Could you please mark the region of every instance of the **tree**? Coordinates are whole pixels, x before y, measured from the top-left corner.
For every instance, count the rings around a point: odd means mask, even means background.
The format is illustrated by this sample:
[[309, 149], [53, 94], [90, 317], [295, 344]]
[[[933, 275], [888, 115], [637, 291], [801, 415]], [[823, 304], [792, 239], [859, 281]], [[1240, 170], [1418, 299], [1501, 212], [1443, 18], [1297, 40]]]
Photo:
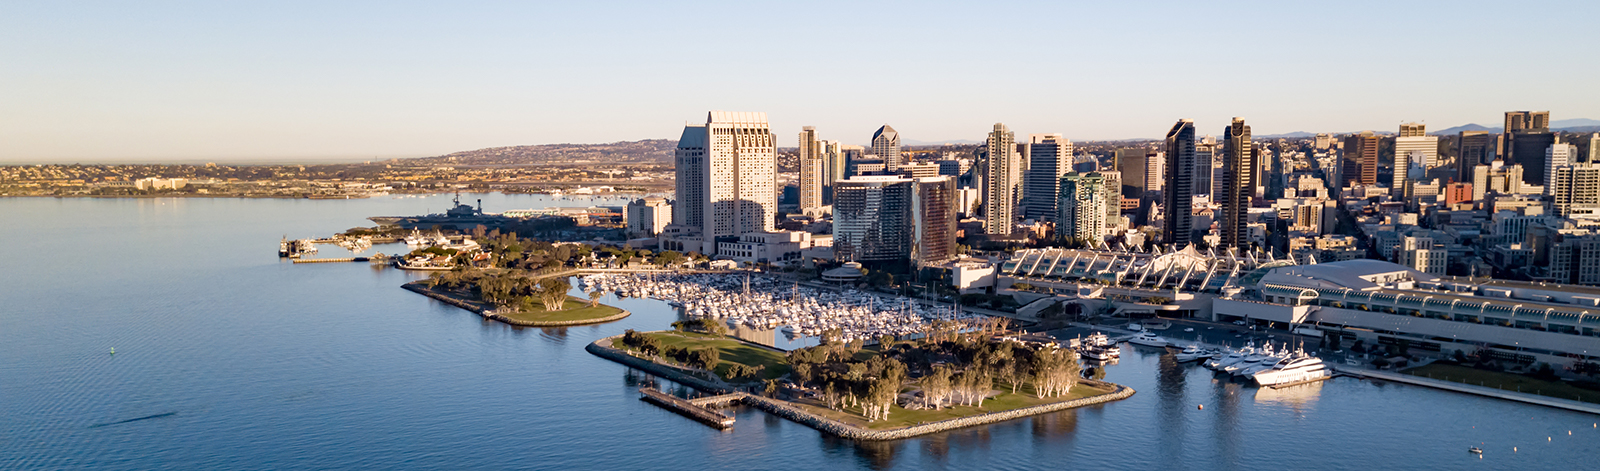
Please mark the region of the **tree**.
[[550, 277], [540, 280], [538, 284], [541, 302], [544, 304], [547, 311], [560, 311], [568, 297], [567, 291], [572, 288], [565, 278], [557, 277]]
[[720, 354], [718, 350], [714, 348], [703, 348], [694, 351], [692, 358], [694, 363], [709, 371], [714, 370], [717, 365], [720, 361]]
[[598, 303], [598, 299], [604, 294], [600, 291], [597, 290], [588, 292], [589, 304], [590, 307], [595, 307]]

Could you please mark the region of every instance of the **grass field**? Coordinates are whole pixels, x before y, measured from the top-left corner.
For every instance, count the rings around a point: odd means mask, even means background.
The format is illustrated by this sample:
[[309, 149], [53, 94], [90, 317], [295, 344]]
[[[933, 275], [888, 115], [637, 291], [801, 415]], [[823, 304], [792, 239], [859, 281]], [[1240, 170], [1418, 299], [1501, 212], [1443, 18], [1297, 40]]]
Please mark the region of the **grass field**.
[[563, 306], [563, 310], [557, 311], [547, 311], [543, 309], [543, 305], [536, 303], [536, 309], [532, 311], [500, 312], [500, 315], [514, 320], [540, 322], [560, 322], [584, 320], [605, 318], [620, 313], [621, 309], [612, 306], [600, 305], [590, 307], [587, 301], [568, 299]]
[[854, 408], [848, 408], [844, 411], [827, 409], [823, 404], [810, 400], [789, 402], [807, 411], [831, 419], [867, 429], [880, 430], [900, 428], [924, 423], [1017, 409], [1073, 400], [1108, 393], [1112, 391], [1080, 384], [1073, 387], [1066, 396], [1051, 398], [1036, 398], [1029, 387], [1020, 388], [1016, 394], [1011, 393], [1009, 387], [1000, 387], [1001, 394], [985, 401], [983, 407], [960, 406], [946, 407], [941, 410], [908, 410], [896, 405], [891, 407], [888, 420], [869, 422]]
[[1600, 403], [1600, 391], [1596, 391], [1579, 388], [1559, 381], [1546, 381], [1519, 374], [1497, 372], [1457, 365], [1436, 363], [1400, 371], [1405, 374], [1505, 390], [1592, 403]]
[[732, 363], [742, 364], [748, 367], [765, 366], [759, 379], [776, 379], [788, 373], [791, 369], [785, 362], [784, 354], [774, 350], [758, 347], [727, 337], [691, 332], [664, 331], [644, 333], [660, 340], [664, 346], [668, 346], [692, 350], [710, 347], [718, 350], [720, 362], [714, 371], [721, 377], [726, 378], [726, 374]]

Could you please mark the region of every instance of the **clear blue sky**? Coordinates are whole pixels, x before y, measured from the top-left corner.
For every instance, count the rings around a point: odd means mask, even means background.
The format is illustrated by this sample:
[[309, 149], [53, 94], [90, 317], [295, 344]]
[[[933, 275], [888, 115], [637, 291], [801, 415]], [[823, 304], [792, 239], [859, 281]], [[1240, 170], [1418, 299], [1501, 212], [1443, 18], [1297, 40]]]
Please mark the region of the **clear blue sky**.
[[1495, 126], [1506, 109], [1551, 110], [1553, 119], [1600, 118], [1600, 60], [1596, 56], [1600, 2], [1223, 2], [743, 2], [679, 4], [675, 2], [124, 2], [10, 0], [0, 4], [0, 162], [49, 161], [360, 159], [429, 155], [504, 145], [676, 138], [684, 121], [703, 120], [706, 110], [765, 111], [784, 145], [792, 145], [800, 126], [816, 125], [823, 138], [863, 144], [879, 124], [890, 123], [909, 141], [980, 140], [995, 121], [1021, 133], [1060, 132], [1075, 140], [1159, 137], [1178, 117], [1195, 119], [1202, 133], [1218, 134], [1231, 116], [1245, 116], [1256, 132], [1391, 130], [1404, 121], [1426, 121], [1432, 130], [1473, 122]]

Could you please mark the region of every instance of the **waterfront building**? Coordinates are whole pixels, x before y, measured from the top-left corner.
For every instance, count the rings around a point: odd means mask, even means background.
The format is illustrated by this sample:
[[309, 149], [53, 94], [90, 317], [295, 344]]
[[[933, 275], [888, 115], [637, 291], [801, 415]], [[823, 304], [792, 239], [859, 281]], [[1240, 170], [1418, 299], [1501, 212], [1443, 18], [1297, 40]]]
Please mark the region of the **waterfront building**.
[[710, 111], [705, 125], [687, 125], [675, 153], [678, 204], [683, 210], [674, 212], [674, 223], [698, 227], [702, 253], [715, 254], [717, 238], [734, 238], [747, 232], [766, 232], [774, 229], [777, 205], [775, 144], [764, 112], [744, 112]]
[[670, 221], [673, 205], [664, 198], [658, 197], [648, 197], [629, 202], [626, 207], [625, 216], [628, 236], [632, 238], [642, 238], [653, 237], [662, 233]]
[[996, 123], [987, 138], [987, 162], [984, 181], [985, 199], [985, 230], [987, 234], [998, 235], [1011, 235], [1015, 221], [1015, 210], [1021, 163], [1016, 151], [1014, 134], [1002, 123]]
[[895, 175], [873, 175], [869, 176], [855, 176], [836, 183], [833, 223], [833, 245], [836, 259], [842, 261], [868, 262], [905, 260], [910, 257], [914, 237], [912, 233], [914, 201], [913, 179]]
[[958, 192], [955, 177], [950, 176], [914, 177], [913, 184], [912, 235], [915, 239], [912, 245], [911, 259], [916, 266], [923, 267], [939, 264], [954, 259], [957, 255]]
[[719, 241], [717, 253], [718, 259], [735, 261], [741, 263], [765, 263], [780, 266], [799, 263], [805, 259], [805, 252], [819, 245], [810, 233], [803, 231], [762, 231], [742, 234], [735, 240]]
[[1213, 195], [1221, 210], [1216, 218], [1220, 229], [1220, 247], [1246, 249], [1250, 247], [1248, 239], [1248, 213], [1255, 183], [1252, 179], [1256, 168], [1250, 135], [1250, 127], [1246, 125], [1243, 118], [1235, 117], [1230, 125], [1224, 130], [1223, 151], [1225, 169], [1223, 173], [1224, 180], [1220, 197]]
[[1107, 181], [1100, 172], [1080, 173], [1073, 172], [1063, 176], [1060, 180], [1057, 224], [1056, 229], [1058, 236], [1077, 239], [1097, 245], [1107, 233], [1107, 217], [1109, 212], [1106, 208], [1112, 205], [1107, 199], [1113, 195], [1106, 187]]
[[1486, 164], [1495, 157], [1490, 151], [1490, 137], [1488, 131], [1462, 131], [1458, 134], [1457, 170], [1456, 181], [1461, 182], [1474, 181], [1473, 169], [1477, 166]]
[[1163, 195], [1163, 209], [1165, 213], [1163, 224], [1164, 242], [1175, 248], [1181, 248], [1190, 244], [1192, 235], [1193, 197], [1195, 186], [1194, 175], [1196, 171], [1195, 126], [1192, 120], [1181, 119], [1168, 131], [1165, 142], [1165, 153], [1166, 167], [1171, 170], [1166, 174]]
[[[1225, 322], [1240, 321], [1289, 329], [1300, 327], [1318, 329], [1348, 345], [1359, 339], [1373, 345], [1406, 341], [1413, 352], [1440, 356], [1484, 351], [1498, 359], [1525, 365], [1541, 362], [1564, 364], [1577, 360], [1600, 361], [1600, 289], [1575, 285], [1439, 276], [1385, 261], [1363, 259], [1298, 265], [1294, 259], [1272, 259], [1261, 253], [1239, 256], [1184, 251], [1153, 253], [1113, 250], [1021, 249], [999, 265], [997, 288], [1025, 282], [1037, 289], [1073, 294], [1093, 305], [1110, 305], [1116, 312], [1150, 314], [1153, 305], [1141, 302], [1158, 296], [1167, 302], [1154, 307], [1164, 317], [1193, 317]], [[1600, 250], [1589, 256], [1579, 246], [1568, 267], [1600, 267]]]
[[901, 140], [896, 130], [889, 125], [885, 124], [876, 131], [871, 139], [872, 152], [877, 158], [882, 160], [886, 171], [892, 171], [902, 164], [901, 145]]
[[802, 212], [824, 206], [823, 192], [826, 182], [825, 173], [827, 169], [822, 143], [818, 140], [815, 128], [811, 126], [804, 126], [799, 134], [798, 145], [799, 188], [799, 206]]
[[1056, 222], [1059, 185], [1060, 178], [1071, 171], [1073, 148], [1072, 142], [1064, 138], [1058, 133], [1050, 134], [1032, 134], [1029, 138], [1029, 164], [1025, 178], [1023, 192], [1022, 218], [1048, 222]]

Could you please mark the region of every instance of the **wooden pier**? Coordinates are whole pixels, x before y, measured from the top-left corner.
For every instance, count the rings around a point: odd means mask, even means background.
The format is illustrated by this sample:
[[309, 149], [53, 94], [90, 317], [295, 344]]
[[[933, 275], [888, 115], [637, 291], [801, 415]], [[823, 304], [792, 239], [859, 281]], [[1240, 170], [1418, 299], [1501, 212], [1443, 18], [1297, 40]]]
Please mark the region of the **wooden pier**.
[[641, 400], [656, 404], [717, 428], [724, 429], [731, 427], [735, 419], [716, 411], [687, 400], [663, 393], [653, 388], [647, 387], [639, 389], [642, 394]]

